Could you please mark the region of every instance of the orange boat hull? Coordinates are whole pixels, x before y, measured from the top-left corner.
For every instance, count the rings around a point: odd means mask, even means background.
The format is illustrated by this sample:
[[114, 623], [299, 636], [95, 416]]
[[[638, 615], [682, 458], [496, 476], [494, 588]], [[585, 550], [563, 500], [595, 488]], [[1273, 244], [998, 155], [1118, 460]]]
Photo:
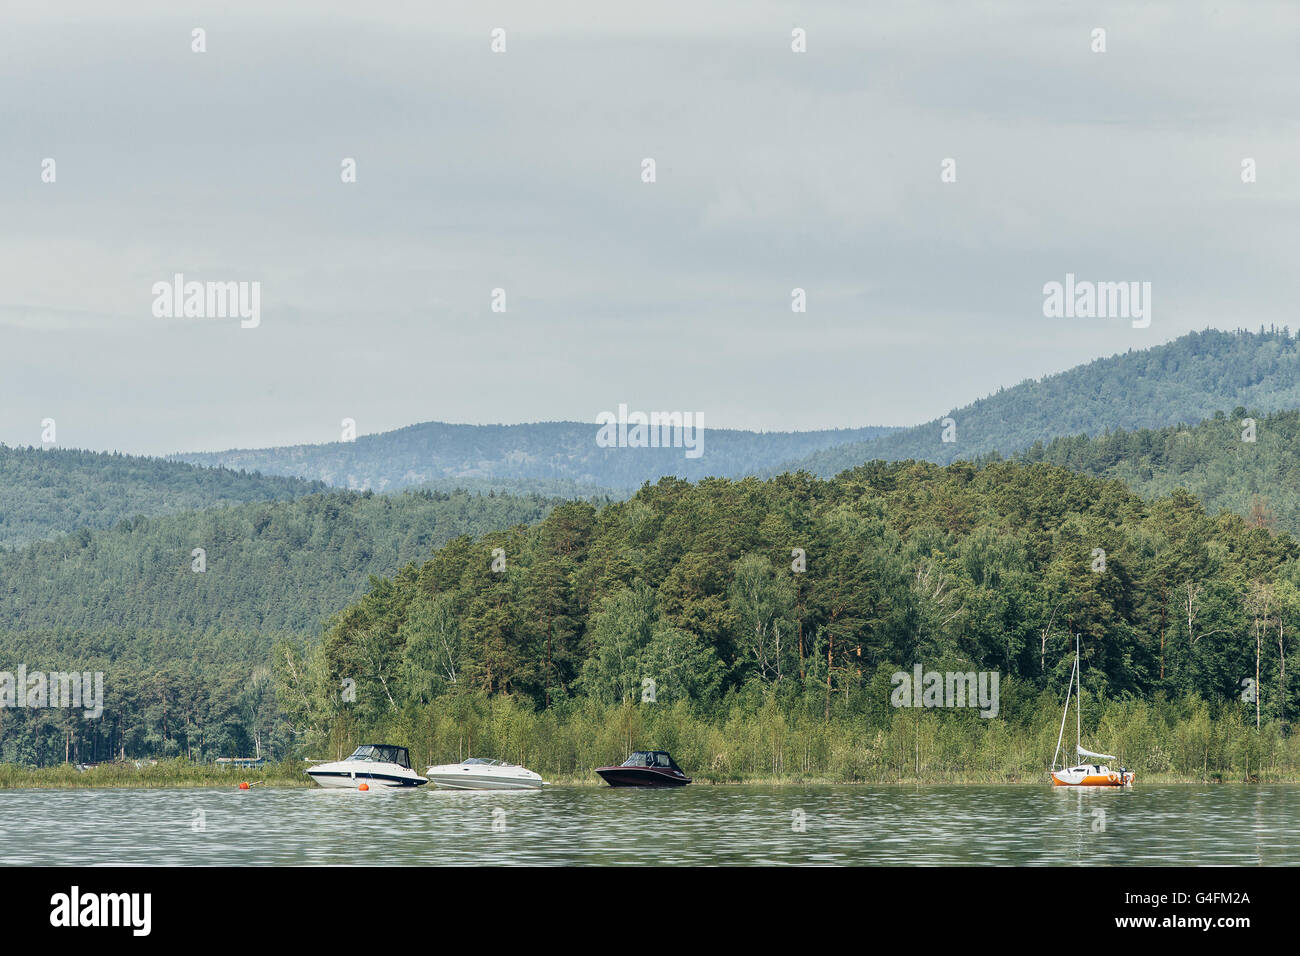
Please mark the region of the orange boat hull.
[[1077, 781], [1064, 780], [1058, 777], [1056, 773], [1052, 773], [1053, 786], [1124, 786], [1132, 784], [1134, 775], [1130, 772], [1128, 773], [1110, 772], [1105, 774], [1087, 774]]

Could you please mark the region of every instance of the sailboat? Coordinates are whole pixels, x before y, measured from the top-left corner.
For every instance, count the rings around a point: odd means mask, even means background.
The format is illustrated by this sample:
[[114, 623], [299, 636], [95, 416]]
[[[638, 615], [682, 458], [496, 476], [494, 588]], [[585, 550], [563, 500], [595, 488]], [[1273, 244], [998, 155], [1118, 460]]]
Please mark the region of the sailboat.
[[[1114, 756], [1094, 752], [1081, 747], [1081, 685], [1079, 639], [1076, 634], [1076, 656], [1064, 710], [1057, 748], [1050, 773], [1054, 786], [1131, 786], [1134, 781], [1134, 773], [1122, 767], [1116, 772], [1100, 761], [1117, 760]], [[1095, 759], [1098, 763], [1081, 762], [1073, 767], [1057, 769], [1057, 759], [1060, 755], [1065, 723], [1069, 707], [1071, 694], [1076, 691], [1076, 756], [1082, 761], [1086, 758]]]

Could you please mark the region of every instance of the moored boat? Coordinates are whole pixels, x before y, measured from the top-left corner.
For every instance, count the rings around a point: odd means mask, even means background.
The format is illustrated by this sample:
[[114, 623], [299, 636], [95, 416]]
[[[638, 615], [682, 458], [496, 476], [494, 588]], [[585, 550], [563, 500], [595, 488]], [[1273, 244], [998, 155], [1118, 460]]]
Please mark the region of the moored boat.
[[318, 764], [304, 771], [322, 787], [334, 789], [356, 789], [363, 783], [370, 787], [397, 788], [421, 786], [429, 782], [410, 767], [408, 748], [389, 745], [365, 745], [358, 747], [347, 759]]
[[540, 789], [544, 782], [538, 774], [525, 768], [498, 760], [482, 758], [469, 758], [460, 763], [431, 766], [426, 769], [426, 776], [437, 788], [467, 790], [517, 790]]
[[598, 768], [594, 771], [611, 787], [637, 787], [658, 788], [682, 786], [693, 782], [681, 770], [666, 751], [644, 751], [631, 754], [621, 765]]
[[[1113, 771], [1106, 764], [1081, 764], [1074, 767], [1057, 770], [1053, 770], [1051, 774], [1054, 786], [1128, 786], [1133, 783], [1134, 773], [1122, 767], [1117, 771]], [[1095, 754], [1080, 747], [1078, 755], [1104, 759], [1116, 759], [1108, 755]]]
[[1057, 769], [1056, 764], [1061, 751], [1064, 729], [1072, 694], [1076, 700], [1076, 758], [1091, 758], [1098, 761], [1117, 759], [1112, 755], [1096, 753], [1081, 746], [1081, 673], [1079, 639], [1076, 634], [1076, 654], [1062, 720], [1057, 749], [1053, 759], [1052, 768], [1049, 772], [1054, 786], [1132, 786], [1136, 774], [1123, 767], [1113, 772], [1108, 765], [1099, 762], [1091, 764], [1081, 763], [1073, 767]]

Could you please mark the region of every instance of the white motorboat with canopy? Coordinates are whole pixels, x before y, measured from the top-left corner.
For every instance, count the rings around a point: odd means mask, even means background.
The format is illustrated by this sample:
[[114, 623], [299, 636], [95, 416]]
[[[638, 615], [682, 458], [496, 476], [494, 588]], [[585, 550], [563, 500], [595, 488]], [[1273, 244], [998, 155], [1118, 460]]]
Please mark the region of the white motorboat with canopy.
[[323, 787], [335, 789], [356, 789], [363, 783], [373, 787], [397, 788], [421, 786], [429, 782], [411, 768], [408, 748], [390, 745], [362, 745], [344, 760], [318, 764], [304, 771]]

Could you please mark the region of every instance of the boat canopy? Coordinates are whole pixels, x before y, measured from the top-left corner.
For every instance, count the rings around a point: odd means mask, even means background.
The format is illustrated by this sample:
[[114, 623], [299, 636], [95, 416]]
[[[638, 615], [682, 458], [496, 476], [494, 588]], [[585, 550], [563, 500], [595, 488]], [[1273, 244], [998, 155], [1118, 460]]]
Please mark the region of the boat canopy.
[[622, 767], [657, 767], [681, 771], [667, 752], [660, 751], [652, 752], [634, 752], [623, 762]]
[[1112, 755], [1097, 753], [1087, 750], [1081, 746], [1077, 746], [1076, 748], [1079, 755], [1083, 757], [1089, 757], [1106, 760], [1116, 760], [1117, 758]]

